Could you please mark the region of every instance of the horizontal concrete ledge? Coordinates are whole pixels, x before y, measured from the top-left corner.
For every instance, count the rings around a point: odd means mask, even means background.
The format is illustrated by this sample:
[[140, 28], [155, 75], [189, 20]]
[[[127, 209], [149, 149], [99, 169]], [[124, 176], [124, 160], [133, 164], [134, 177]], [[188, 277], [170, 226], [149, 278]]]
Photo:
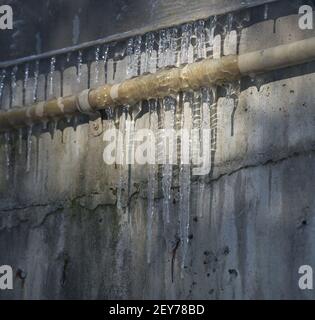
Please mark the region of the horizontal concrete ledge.
[[0, 113], [0, 132], [29, 125], [37, 122], [60, 118], [66, 115], [82, 112], [89, 114], [108, 107], [118, 107], [122, 105], [132, 105], [142, 100], [171, 96], [181, 91], [194, 90], [239, 79], [241, 76], [255, 74], [295, 65], [315, 60], [315, 37], [288, 44], [274, 47], [237, 56], [236, 55], [226, 56], [219, 59], [207, 59], [178, 68], [165, 69], [158, 72], [133, 78], [114, 85], [105, 85], [95, 89], [85, 90], [79, 94], [38, 103], [27, 107], [15, 107], [8, 111]]

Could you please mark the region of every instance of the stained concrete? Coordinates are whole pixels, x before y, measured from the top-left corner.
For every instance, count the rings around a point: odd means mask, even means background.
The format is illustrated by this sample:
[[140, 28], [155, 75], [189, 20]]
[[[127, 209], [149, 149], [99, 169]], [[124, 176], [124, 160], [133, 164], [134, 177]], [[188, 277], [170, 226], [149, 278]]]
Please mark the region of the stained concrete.
[[[250, 299], [315, 298], [313, 291], [301, 291], [298, 287], [298, 266], [306, 264], [315, 266], [314, 228], [315, 224], [315, 135], [314, 90], [315, 76], [313, 63], [295, 68], [291, 68], [255, 78], [253, 83], [250, 79], [243, 79], [243, 88], [236, 110], [232, 100], [220, 97], [217, 107], [218, 126], [213, 171], [207, 178], [204, 192], [200, 192], [198, 180], [194, 179], [191, 185], [191, 203], [190, 240], [186, 265], [182, 279], [180, 267], [181, 255], [180, 247], [175, 253], [174, 278], [172, 283], [172, 265], [173, 249], [178, 237], [179, 196], [176, 180], [172, 189], [171, 222], [165, 229], [162, 217], [162, 195], [160, 186], [155, 199], [156, 213], [153, 226], [151, 264], [146, 263], [146, 210], [147, 206], [146, 169], [137, 167], [132, 170], [133, 183], [128, 205], [129, 211], [116, 209], [118, 168], [105, 165], [102, 156], [105, 145], [101, 136], [91, 137], [88, 122], [77, 126], [65, 125], [54, 134], [36, 129], [32, 139], [31, 172], [25, 172], [26, 144], [24, 139], [21, 155], [18, 151], [18, 138], [14, 136], [11, 150], [10, 179], [5, 180], [6, 168], [3, 136], [0, 146], [0, 264], [11, 264], [16, 274], [13, 291], [0, 291], [0, 298], [60, 299], [64, 298], [87, 299], [166, 298], [175, 299]], [[261, 48], [273, 45], [274, 38], [288, 40], [287, 33], [294, 34], [297, 26], [290, 23], [291, 29], [278, 27], [275, 33], [260, 43]], [[255, 29], [243, 31], [242, 43], [247, 45], [243, 51], [257, 50], [257, 42], [251, 41], [251, 35], [256, 36]], [[136, 123], [139, 128], [148, 126], [148, 118], [146, 113]], [[260, 24], [260, 30], [270, 30], [270, 20]], [[126, 73], [123, 67], [114, 75], [120, 79]], [[111, 125], [105, 120], [104, 129]]]

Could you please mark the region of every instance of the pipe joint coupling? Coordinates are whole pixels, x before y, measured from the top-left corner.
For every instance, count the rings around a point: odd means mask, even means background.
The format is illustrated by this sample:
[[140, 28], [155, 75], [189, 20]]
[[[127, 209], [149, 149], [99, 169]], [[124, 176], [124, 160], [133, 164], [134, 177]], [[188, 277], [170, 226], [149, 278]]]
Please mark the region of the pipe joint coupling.
[[95, 112], [91, 106], [90, 102], [89, 101], [89, 94], [91, 89], [87, 89], [83, 91], [77, 96], [76, 103], [76, 104], [78, 111], [84, 114], [94, 114]]

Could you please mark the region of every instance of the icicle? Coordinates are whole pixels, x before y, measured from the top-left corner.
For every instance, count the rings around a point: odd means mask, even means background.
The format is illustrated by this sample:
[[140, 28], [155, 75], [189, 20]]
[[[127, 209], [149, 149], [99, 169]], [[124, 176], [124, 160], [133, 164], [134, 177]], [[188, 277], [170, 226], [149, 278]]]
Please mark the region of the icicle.
[[201, 126], [202, 118], [201, 97], [201, 93], [198, 91], [196, 91], [193, 98], [192, 117], [192, 128], [194, 129], [193, 134], [194, 134], [193, 138], [192, 148], [191, 146], [192, 152], [192, 156], [194, 166], [199, 158], [201, 149]]
[[158, 58], [158, 67], [161, 68], [168, 66], [175, 66], [177, 63], [177, 51], [178, 29], [176, 28], [172, 28], [166, 30], [164, 29], [159, 31], [159, 37]]
[[33, 102], [36, 102], [38, 97], [37, 96], [38, 87], [39, 71], [39, 62], [38, 59], [35, 63], [34, 76], [34, 82], [33, 93], [32, 98]]
[[165, 50], [165, 61], [164, 59], [165, 66], [176, 66], [177, 64], [177, 49], [178, 33], [178, 29], [174, 27], [166, 30], [165, 40], [164, 44]]
[[133, 74], [133, 38], [130, 38], [127, 43], [127, 49], [126, 53], [127, 57], [127, 78], [131, 78]]
[[[211, 165], [211, 137], [212, 139], [211, 130], [211, 105], [213, 101], [211, 101], [210, 92], [211, 89], [207, 88], [203, 88], [201, 91], [200, 107], [201, 121], [195, 121], [194, 127], [199, 127], [200, 124], [201, 131], [200, 134], [201, 134], [200, 141], [205, 141], [204, 136], [205, 134], [209, 134], [208, 138], [210, 141], [209, 145], [204, 145], [202, 142], [200, 147], [201, 147], [200, 151], [205, 157], [205, 153], [209, 153], [209, 159], [204, 160], [208, 162], [208, 169], [207, 174], [210, 173]], [[197, 215], [201, 218], [203, 215], [204, 195], [206, 183], [206, 174], [199, 177], [198, 185], [197, 202]]]
[[163, 29], [159, 31], [159, 35], [158, 56], [158, 67], [161, 68], [168, 66], [175, 66], [177, 63], [177, 49], [178, 33], [178, 29], [174, 27], [175, 28], [166, 29], [168, 30]]
[[2, 105], [2, 99], [4, 87], [6, 75], [6, 71], [4, 68], [1, 72], [0, 77], [0, 108]]
[[166, 31], [163, 29], [159, 31], [159, 37], [158, 54], [158, 68], [162, 68], [167, 65], [166, 64], [165, 57], [167, 48]]
[[124, 176], [124, 182], [123, 182], [125, 193], [125, 200], [126, 212], [128, 215], [128, 220], [130, 223], [130, 212], [129, 207], [127, 204], [132, 188], [132, 165], [134, 164], [135, 144], [135, 123], [137, 119], [139, 114], [141, 114], [142, 108], [142, 102], [140, 102], [135, 105], [131, 107], [128, 105], [124, 106], [123, 110], [125, 118], [124, 133], [124, 149], [125, 147], [124, 153], [125, 155], [124, 160], [126, 165], [123, 176]]
[[146, 34], [145, 43], [145, 60], [144, 64], [143, 73], [154, 73], [155, 71], [155, 66], [156, 62], [154, 58], [153, 60], [153, 53], [154, 49], [155, 35], [152, 33], [148, 33]]
[[11, 72], [11, 100], [12, 98], [11, 103], [12, 107], [16, 105], [16, 92], [17, 86], [16, 75], [18, 70], [18, 66], [14, 66]]
[[177, 27], [173, 27], [170, 31], [171, 36], [170, 49], [171, 58], [170, 59], [170, 65], [173, 66], [177, 66], [178, 62], [178, 29]]
[[[180, 235], [182, 247], [181, 278], [185, 277], [183, 271], [184, 271], [189, 240], [190, 211], [190, 193], [191, 173], [191, 169], [190, 164], [185, 161], [190, 161], [190, 146], [186, 145], [191, 141], [184, 141], [182, 136], [181, 147], [181, 160], [179, 176], [180, 200]], [[185, 93], [183, 98], [184, 100], [182, 116], [182, 129], [190, 130], [191, 126], [190, 124], [192, 103], [192, 93]]]
[[181, 47], [181, 64], [187, 64], [189, 59], [189, 48], [191, 43], [192, 33], [192, 25], [190, 24], [186, 24], [182, 26], [182, 30]]
[[107, 80], [106, 64], [107, 63], [109, 51], [109, 47], [108, 45], [104, 45], [102, 57], [103, 64], [103, 68], [105, 76], [105, 83]]
[[211, 151], [216, 151], [217, 136], [218, 120], [218, 114], [216, 110], [217, 100], [218, 100], [217, 93], [217, 87], [210, 87], [208, 90], [209, 95], [207, 99], [210, 109], [210, 117], [211, 137]]
[[100, 65], [99, 67], [100, 53], [100, 48], [98, 45], [95, 50], [95, 75], [94, 84], [97, 85], [98, 85], [99, 81]]
[[141, 53], [142, 37], [138, 36], [134, 38], [130, 38], [127, 43], [127, 49], [126, 53], [127, 55], [127, 77], [130, 78], [134, 77], [138, 75], [138, 71], [140, 64]]
[[162, 103], [160, 100], [158, 103], [159, 108], [158, 119], [158, 127], [159, 129], [157, 139], [157, 163], [160, 164], [164, 164], [165, 162], [164, 138], [165, 132], [165, 123], [164, 125], [165, 119], [164, 108], [162, 107]]
[[[134, 164], [134, 159], [133, 159], [135, 144], [135, 121], [136, 121], [139, 114], [141, 113], [142, 109], [142, 102], [139, 102], [131, 108], [128, 106], [126, 106], [127, 111], [132, 111], [131, 114], [131, 119], [129, 119], [126, 123], [126, 133], [125, 137], [126, 151], [126, 155], [127, 163], [131, 165], [132, 164]], [[129, 167], [129, 171], [131, 171], [131, 167]]]
[[[175, 154], [176, 147], [175, 140], [173, 136], [169, 137], [167, 134], [167, 130], [174, 130], [175, 126], [175, 118], [176, 100], [171, 97], [166, 97], [163, 102], [163, 119], [165, 132], [164, 133], [163, 142], [164, 156], [162, 168], [162, 179], [163, 201], [163, 215], [165, 224], [170, 222], [170, 214], [171, 192], [173, 171], [173, 166]], [[167, 140], [171, 140], [171, 147], [167, 148], [168, 145]]]
[[114, 108], [112, 107], [107, 107], [105, 110], [107, 123], [108, 127], [112, 129], [115, 129], [115, 115]]
[[106, 115], [108, 120], [112, 121], [113, 123], [114, 121], [114, 109], [111, 107], [107, 107], [105, 110]]
[[205, 30], [205, 22], [204, 20], [200, 20], [194, 23], [194, 33], [196, 38], [195, 55], [196, 60], [200, 60], [205, 58], [206, 56], [206, 49]]
[[107, 62], [109, 50], [109, 46], [108, 45], [104, 45], [102, 59], [104, 62], [105, 63]]
[[165, 52], [164, 53], [164, 66], [171, 66], [173, 62], [171, 47], [171, 36], [170, 29], [167, 29], [165, 34], [164, 45]]
[[[151, 256], [152, 234], [152, 227], [154, 215], [155, 207], [154, 205], [155, 193], [157, 182], [157, 165], [152, 163], [153, 164], [148, 164], [148, 196], [147, 219], [147, 263], [151, 263]], [[154, 139], [157, 128], [157, 100], [149, 100], [149, 124], [151, 132], [149, 138], [151, 140], [151, 134], [155, 135], [152, 138]], [[150, 142], [153, 143], [154, 140]]]
[[209, 88], [203, 88], [201, 91], [201, 104], [202, 108], [201, 113], [202, 111], [201, 125], [201, 129], [211, 129], [211, 109], [214, 105], [216, 97], [214, 93], [215, 89], [216, 88], [213, 87]]
[[117, 140], [116, 154], [117, 164], [119, 168], [118, 180], [117, 191], [117, 209], [122, 210], [126, 204], [124, 195], [126, 195], [128, 184], [128, 177], [126, 177], [126, 171], [125, 167], [126, 157], [126, 151], [125, 153], [126, 147], [125, 141], [126, 135], [126, 122], [128, 119], [128, 108], [124, 106], [122, 116], [118, 119], [118, 109], [116, 112], [116, 118], [119, 122], [119, 136]]
[[213, 53], [214, 39], [215, 30], [217, 23], [217, 17], [215, 16], [213, 17], [211, 17], [209, 21], [208, 28], [206, 28], [206, 56], [209, 57], [213, 57]]
[[6, 168], [6, 180], [8, 181], [10, 177], [10, 135], [7, 131], [4, 135], [5, 139], [5, 146], [4, 144], [5, 150]]
[[134, 48], [134, 42], [133, 38], [130, 38], [127, 43], [127, 48], [126, 52], [127, 58], [127, 78], [132, 78], [134, 75], [134, 66], [133, 62]]
[[[127, 187], [127, 182], [124, 173], [124, 167], [123, 162], [125, 158], [124, 151], [123, 152], [124, 146], [124, 135], [125, 127], [120, 126], [120, 134], [122, 135], [121, 144], [122, 144], [120, 148], [121, 155], [120, 155], [122, 163], [119, 164], [118, 184], [117, 191], [117, 209], [122, 210], [124, 206], [123, 193], [126, 191]], [[124, 121], [119, 122], [124, 124]]]
[[18, 131], [18, 152], [20, 156], [22, 153], [23, 136], [23, 128], [19, 128]]
[[268, 20], [269, 9], [269, 5], [267, 4], [265, 4], [264, 7], [264, 20]]
[[25, 66], [24, 75], [23, 88], [24, 96], [25, 98], [26, 93], [28, 89], [27, 85], [28, 87], [29, 75], [29, 65], [28, 62]]
[[134, 72], [133, 70], [133, 75], [136, 76], [139, 74], [139, 69], [141, 57], [141, 51], [142, 41], [142, 37], [140, 36], [136, 36], [134, 42], [134, 51], [133, 62], [133, 66]]
[[48, 82], [49, 94], [50, 97], [53, 97], [54, 89], [53, 85], [54, 75], [56, 64], [56, 59], [55, 57], [51, 57], [50, 62], [50, 69]]
[[27, 151], [26, 168], [26, 172], [29, 172], [30, 170], [31, 165], [31, 161], [32, 143], [32, 136], [33, 126], [32, 124], [28, 127], [27, 132]]
[[81, 83], [82, 71], [82, 51], [80, 50], [78, 51], [77, 62], [77, 83], [79, 87]]

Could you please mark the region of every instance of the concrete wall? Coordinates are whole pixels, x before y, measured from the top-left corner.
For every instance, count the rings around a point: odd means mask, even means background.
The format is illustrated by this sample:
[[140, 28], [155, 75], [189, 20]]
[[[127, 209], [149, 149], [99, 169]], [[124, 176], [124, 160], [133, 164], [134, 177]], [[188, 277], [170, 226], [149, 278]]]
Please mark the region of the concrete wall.
[[52, 1], [24, 0], [0, 0], [0, 5], [8, 4], [12, 6], [14, 14], [14, 28], [0, 33], [0, 41], [2, 45], [0, 53], [0, 61], [8, 60], [63, 48], [102, 38], [128, 36], [146, 32], [173, 24], [177, 24], [239, 9], [276, 1], [276, 0], [174, 0], [56, 0]]
[[[176, 251], [173, 283], [171, 273], [172, 249], [178, 233], [178, 186], [174, 185], [172, 199], [172, 222], [165, 231], [162, 219], [162, 197], [160, 188], [154, 204], [159, 212], [155, 215], [151, 265], [146, 263], [146, 209], [147, 205], [146, 172], [139, 168], [133, 168], [133, 193], [129, 200], [130, 222], [125, 211], [116, 208], [117, 168], [105, 165], [102, 159], [104, 144], [101, 136], [91, 137], [88, 122], [75, 128], [70, 125], [54, 134], [37, 132], [33, 137], [31, 172], [25, 173], [25, 139], [21, 156], [18, 151], [18, 140], [15, 136], [11, 154], [10, 181], [5, 180], [6, 164], [3, 139], [1, 143], [0, 164], [0, 264], [12, 264], [15, 274], [13, 291], [0, 291], [0, 297], [20, 299], [59, 298], [93, 299], [122, 298], [252, 299], [315, 298], [313, 291], [298, 290], [298, 266], [305, 264], [315, 265], [315, 197], [315, 135], [314, 90], [315, 82], [314, 63], [296, 68], [291, 68], [255, 78], [253, 83], [250, 79], [243, 79], [243, 89], [235, 113], [232, 100], [220, 97], [217, 108], [218, 122], [217, 146], [213, 172], [207, 180], [204, 192], [199, 192], [197, 181], [191, 184], [191, 237], [183, 280], [180, 275], [180, 250]], [[305, 33], [297, 29], [297, 16], [289, 16], [276, 20], [262, 22], [242, 31], [241, 53], [314, 36], [313, 30]], [[148, 127], [147, 114], [137, 121], [137, 127]], [[125, 71], [122, 66], [116, 73], [117, 79], [124, 76]], [[110, 124], [104, 120], [104, 128]]]

